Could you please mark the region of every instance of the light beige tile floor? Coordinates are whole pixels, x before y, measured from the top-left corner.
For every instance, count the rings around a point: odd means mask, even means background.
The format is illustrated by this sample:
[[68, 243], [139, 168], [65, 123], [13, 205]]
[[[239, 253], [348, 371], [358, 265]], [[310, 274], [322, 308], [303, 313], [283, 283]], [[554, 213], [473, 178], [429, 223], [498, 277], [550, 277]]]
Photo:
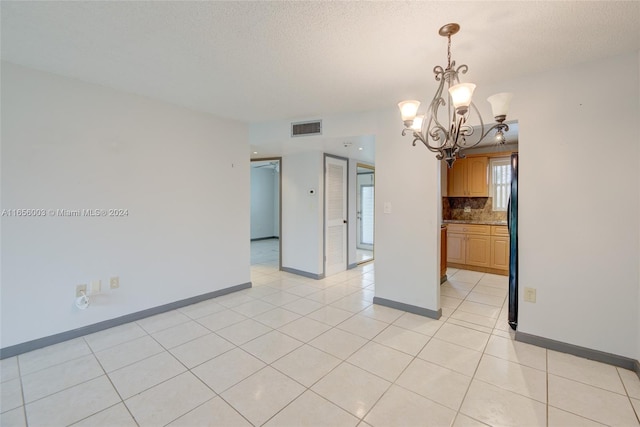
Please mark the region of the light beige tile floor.
[[448, 306], [442, 319], [435, 320], [372, 304], [375, 287], [375, 274], [373, 262], [319, 281], [278, 271], [273, 242], [255, 242], [252, 271], [253, 288], [0, 361], [1, 426], [252, 426], [467, 426], [591, 426], [604, 425], [639, 426], [640, 381], [634, 372], [514, 341], [506, 320], [507, 277], [452, 269], [441, 291]]

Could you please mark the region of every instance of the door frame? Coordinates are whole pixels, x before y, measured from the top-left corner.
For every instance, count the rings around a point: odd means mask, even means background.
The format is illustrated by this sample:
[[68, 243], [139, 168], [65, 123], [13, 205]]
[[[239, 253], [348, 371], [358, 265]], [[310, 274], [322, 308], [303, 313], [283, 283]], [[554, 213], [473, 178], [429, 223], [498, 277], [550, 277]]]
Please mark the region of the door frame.
[[279, 271], [282, 271], [282, 251], [283, 241], [282, 218], [282, 180], [283, 164], [282, 157], [266, 157], [262, 158], [251, 158], [250, 163], [256, 162], [273, 161], [279, 161], [279, 177], [278, 181], [279, 201], [278, 199], [279, 206], [278, 210], [279, 218], [278, 217], [279, 225], [279, 250], [279, 258], [278, 267]]
[[326, 186], [327, 170], [327, 158], [332, 158], [344, 161], [346, 162], [346, 180], [345, 184], [346, 188], [345, 196], [346, 204], [345, 219], [346, 223], [345, 232], [346, 239], [344, 256], [345, 254], [345, 271], [348, 270], [349, 264], [349, 257], [348, 253], [349, 247], [349, 225], [348, 221], [349, 207], [349, 158], [331, 154], [324, 153], [323, 160], [323, 264], [323, 277], [326, 277], [327, 271], [327, 218], [326, 211], [327, 205], [326, 198], [327, 190]]
[[[360, 206], [360, 188], [358, 188], [357, 180], [358, 172], [358, 168], [363, 168], [371, 170], [373, 174], [373, 178], [372, 183], [374, 194], [374, 202], [375, 200], [375, 167], [376, 166], [358, 162], [356, 165], [356, 223], [356, 250], [357, 252], [359, 240], [357, 236], [360, 236], [359, 228], [357, 214], [358, 209]], [[362, 261], [357, 262], [357, 264], [361, 264], [369, 262], [375, 260], [375, 226], [374, 227], [374, 242], [372, 246], [372, 258], [368, 260]], [[375, 207], [373, 213], [374, 221], [374, 225], [375, 223]]]

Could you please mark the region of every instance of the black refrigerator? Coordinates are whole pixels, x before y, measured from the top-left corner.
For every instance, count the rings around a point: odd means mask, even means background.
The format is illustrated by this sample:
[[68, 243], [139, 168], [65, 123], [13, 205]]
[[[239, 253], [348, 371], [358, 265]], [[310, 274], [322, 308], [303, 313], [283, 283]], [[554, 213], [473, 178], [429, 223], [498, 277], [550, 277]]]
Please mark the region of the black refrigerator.
[[511, 186], [507, 217], [510, 240], [509, 277], [509, 303], [508, 322], [512, 329], [516, 331], [517, 325], [518, 303], [518, 207], [518, 153], [512, 153], [511, 158]]

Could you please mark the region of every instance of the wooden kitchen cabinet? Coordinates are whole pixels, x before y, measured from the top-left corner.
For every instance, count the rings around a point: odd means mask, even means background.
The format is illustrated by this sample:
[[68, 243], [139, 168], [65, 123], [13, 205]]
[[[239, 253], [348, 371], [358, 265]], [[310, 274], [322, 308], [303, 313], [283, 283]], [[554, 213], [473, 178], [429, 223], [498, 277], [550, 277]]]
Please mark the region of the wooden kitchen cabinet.
[[491, 236], [491, 263], [490, 267], [495, 269], [506, 270], [508, 271], [509, 267], [509, 237], [495, 236]]
[[490, 267], [490, 236], [468, 234], [466, 242], [466, 264], [469, 265], [483, 267]]
[[505, 226], [492, 226], [491, 237], [491, 268], [508, 271], [509, 267], [510, 237], [509, 239], [508, 228]]
[[467, 158], [463, 159], [457, 159], [452, 168], [447, 169], [447, 193], [448, 197], [466, 197], [467, 177]]
[[450, 263], [465, 264], [485, 267], [489, 267], [490, 261], [490, 226], [483, 225], [461, 224], [448, 224], [448, 232], [447, 247], [448, 251], [447, 262]]
[[448, 169], [447, 174], [447, 193], [448, 197], [488, 197], [488, 157], [484, 156], [477, 156], [456, 160], [452, 168]]
[[506, 226], [495, 226], [472, 224], [448, 224], [447, 251], [447, 260], [448, 266], [453, 267], [502, 274], [508, 274], [509, 264], [509, 236]]
[[457, 263], [464, 264], [466, 259], [465, 254], [465, 242], [466, 234], [454, 233], [449, 230], [447, 234], [447, 263]]

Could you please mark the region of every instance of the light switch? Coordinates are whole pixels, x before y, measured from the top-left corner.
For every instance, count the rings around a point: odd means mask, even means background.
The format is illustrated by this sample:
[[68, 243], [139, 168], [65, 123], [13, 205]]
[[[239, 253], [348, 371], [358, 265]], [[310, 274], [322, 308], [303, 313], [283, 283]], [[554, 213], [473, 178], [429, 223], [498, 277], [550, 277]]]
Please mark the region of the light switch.
[[97, 294], [101, 292], [101, 280], [95, 280], [90, 282], [90, 289], [89, 293], [92, 294]]
[[390, 214], [392, 209], [391, 203], [389, 202], [384, 202], [383, 212], [386, 214]]

